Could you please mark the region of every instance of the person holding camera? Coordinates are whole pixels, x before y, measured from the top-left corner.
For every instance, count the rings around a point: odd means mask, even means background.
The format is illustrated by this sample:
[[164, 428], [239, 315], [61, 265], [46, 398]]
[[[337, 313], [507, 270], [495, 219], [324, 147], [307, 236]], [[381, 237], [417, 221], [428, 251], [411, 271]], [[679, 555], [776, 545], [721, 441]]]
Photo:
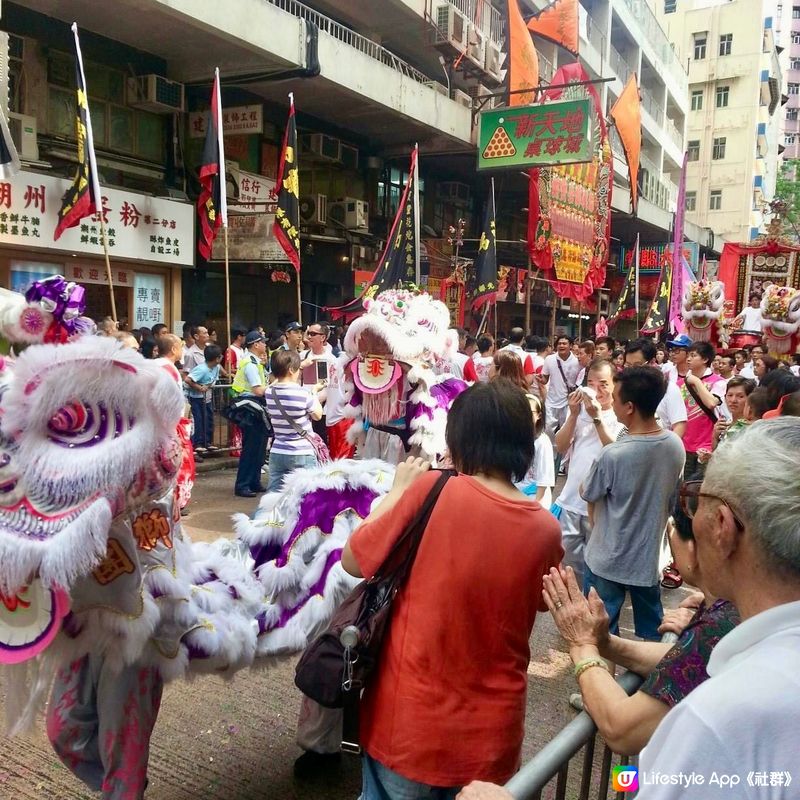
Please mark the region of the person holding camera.
[[589, 538], [590, 528], [587, 503], [580, 495], [581, 485], [603, 448], [615, 440], [622, 427], [614, 413], [612, 396], [614, 368], [610, 361], [600, 358], [591, 362], [587, 369], [587, 386], [575, 389], [568, 397], [568, 413], [564, 423], [555, 436], [556, 447], [562, 456], [570, 453], [570, 467], [565, 484], [554, 506], [554, 512], [559, 520], [562, 532], [562, 543], [565, 551], [564, 566], [571, 566], [582, 584], [584, 571], [584, 550]]

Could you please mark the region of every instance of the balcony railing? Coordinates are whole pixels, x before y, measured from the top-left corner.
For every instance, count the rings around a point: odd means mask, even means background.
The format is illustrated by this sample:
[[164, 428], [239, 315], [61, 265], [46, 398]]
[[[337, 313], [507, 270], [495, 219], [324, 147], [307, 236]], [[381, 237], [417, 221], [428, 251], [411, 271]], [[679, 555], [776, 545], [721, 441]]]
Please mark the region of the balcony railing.
[[671, 119], [667, 118], [664, 125], [668, 135], [672, 142], [681, 150], [683, 149], [683, 134]]
[[640, 91], [643, 106], [657, 123], [662, 126], [664, 125], [664, 118], [663, 103], [657, 100], [648, 90], [641, 88]]
[[269, 4], [273, 5], [294, 16], [315, 24], [319, 29], [336, 39], [409, 78], [423, 84], [431, 84], [430, 78], [384, 47], [309, 7], [297, 0], [264, 0]]
[[630, 76], [635, 70], [611, 44], [609, 47], [609, 62], [612, 68], [616, 73], [622, 83], [625, 84], [628, 80]]
[[645, 38], [650, 44], [669, 72], [678, 84], [679, 91], [683, 95], [688, 92], [688, 74], [673, 50], [671, 45], [653, 12], [644, 0], [622, 0], [642, 28]]
[[602, 26], [598, 24], [592, 16], [587, 14], [586, 21], [586, 28], [588, 41], [600, 55], [601, 59], [605, 58], [607, 43], [607, 32]]
[[677, 187], [673, 181], [663, 174], [658, 166], [646, 156], [642, 154], [640, 158], [640, 167], [644, 172], [641, 177], [641, 195], [663, 210], [672, 211], [677, 197]]
[[503, 16], [498, 8], [493, 7], [488, 0], [446, 0], [449, 4], [453, 6], [495, 44], [502, 45], [504, 38], [504, 23]]

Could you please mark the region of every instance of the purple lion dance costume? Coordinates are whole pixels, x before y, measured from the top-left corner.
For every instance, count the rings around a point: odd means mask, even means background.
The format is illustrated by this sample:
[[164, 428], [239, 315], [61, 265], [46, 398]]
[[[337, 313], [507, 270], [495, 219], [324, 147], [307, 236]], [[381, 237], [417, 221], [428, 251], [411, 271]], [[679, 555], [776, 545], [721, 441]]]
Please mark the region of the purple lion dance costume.
[[[0, 387], [0, 665], [7, 684], [6, 719], [11, 736], [29, 730], [48, 697], [47, 732], [57, 754], [78, 777], [108, 800], [140, 799], [145, 789], [150, 736], [156, 722], [164, 681], [206, 673], [232, 675], [243, 667], [268, 666], [276, 658], [296, 654], [326, 625], [335, 607], [356, 583], [340, 566], [340, 555], [349, 535], [392, 484], [394, 467], [378, 459], [336, 461], [288, 476], [282, 492], [264, 497], [254, 519], [235, 517], [236, 539], [194, 544], [183, 530], [174, 488], [182, 454], [177, 429], [184, 403], [179, 374], [170, 363], [146, 360], [114, 339], [92, 337], [93, 324], [83, 317], [83, 290], [59, 277], [35, 284], [25, 297], [0, 289], [0, 293]], [[400, 428], [404, 437], [376, 429], [376, 448], [386, 450], [386, 436], [432, 458], [443, 456], [446, 409], [465, 384], [447, 377], [447, 308], [427, 296], [390, 291], [368, 305], [369, 322], [354, 322], [343, 359], [349, 378], [345, 389], [356, 437], [364, 444], [372, 426]]]

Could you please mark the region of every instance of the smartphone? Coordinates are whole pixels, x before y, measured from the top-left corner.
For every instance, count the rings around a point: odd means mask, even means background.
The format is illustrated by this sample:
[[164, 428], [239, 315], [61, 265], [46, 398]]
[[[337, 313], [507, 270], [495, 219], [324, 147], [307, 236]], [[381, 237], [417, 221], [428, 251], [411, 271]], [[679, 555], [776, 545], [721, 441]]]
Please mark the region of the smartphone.
[[323, 361], [316, 361], [317, 381], [322, 381], [328, 379], [328, 366], [327, 362]]

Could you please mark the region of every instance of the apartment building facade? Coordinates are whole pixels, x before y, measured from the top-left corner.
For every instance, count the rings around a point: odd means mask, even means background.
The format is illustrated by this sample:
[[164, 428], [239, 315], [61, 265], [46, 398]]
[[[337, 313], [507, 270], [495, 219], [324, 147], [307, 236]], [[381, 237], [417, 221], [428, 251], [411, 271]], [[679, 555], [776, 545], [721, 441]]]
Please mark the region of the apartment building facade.
[[686, 140], [688, 159], [686, 208], [688, 219], [703, 227], [709, 227], [726, 241], [748, 241], [763, 232], [768, 218], [765, 205], [773, 197], [783, 147], [782, 72], [776, 35], [776, 5], [762, 0], [731, 0], [723, 3], [706, 0], [662, 0], [655, 10], [679, 57], [688, 64], [689, 100]]

